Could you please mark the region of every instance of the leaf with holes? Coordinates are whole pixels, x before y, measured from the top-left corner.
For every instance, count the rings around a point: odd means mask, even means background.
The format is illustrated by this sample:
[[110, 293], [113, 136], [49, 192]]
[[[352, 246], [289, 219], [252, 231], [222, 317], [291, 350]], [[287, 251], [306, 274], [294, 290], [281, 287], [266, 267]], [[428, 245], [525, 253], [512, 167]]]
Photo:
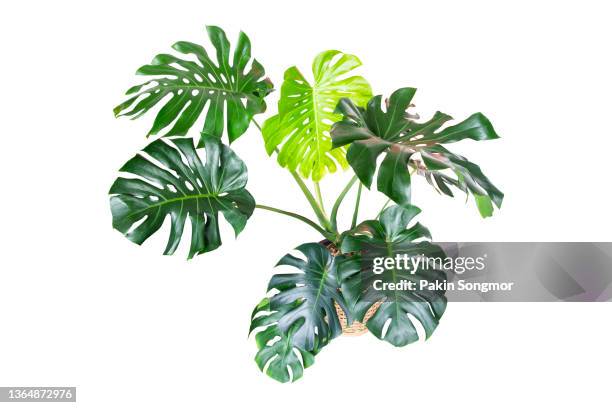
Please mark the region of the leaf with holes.
[[[445, 255], [441, 248], [426, 240], [430, 238], [429, 231], [419, 223], [407, 228], [414, 217], [420, 212], [419, 208], [410, 205], [402, 207], [397, 205], [388, 208], [382, 213], [379, 220], [366, 221], [346, 233], [342, 243], [342, 253], [355, 252], [355, 256], [345, 258], [339, 266], [339, 275], [342, 281], [342, 292], [346, 300], [348, 308], [355, 319], [362, 321], [367, 311], [376, 303], [382, 303], [372, 317], [367, 321], [366, 326], [375, 336], [396, 346], [404, 346], [419, 339], [418, 332], [411, 318], [416, 320], [423, 327], [427, 339], [434, 332], [445, 310], [447, 301], [442, 290], [420, 289], [420, 282], [441, 283], [447, 279], [445, 273], [432, 267], [424, 262], [424, 258], [437, 259], [444, 259]], [[401, 260], [407, 256], [409, 268], [398, 268], [396, 263], [392, 268], [383, 268], [382, 273], [374, 268], [375, 258], [395, 258], [399, 256]], [[384, 287], [389, 284], [401, 285], [405, 282], [413, 282], [415, 290]]]
[[[294, 342], [294, 335], [303, 323], [297, 322], [290, 326], [286, 333], [280, 330], [277, 322], [285, 310], [292, 308], [292, 304], [282, 307], [274, 313], [270, 315], [270, 298], [265, 298], [253, 311], [253, 321], [251, 325], [251, 331], [264, 327], [264, 329], [256, 333], [255, 337], [257, 346], [259, 350], [256, 355], [255, 360], [260, 370], [279, 382], [295, 381], [302, 377], [304, 368], [307, 368], [314, 363], [314, 357], [318, 351], [318, 347], [311, 352], [297, 346]], [[261, 312], [267, 313], [261, 317]]]
[[317, 55], [312, 66], [314, 81], [312, 86], [295, 66], [285, 71], [280, 100], [278, 104], [278, 114], [268, 119], [264, 124], [262, 131], [267, 151], [270, 156], [279, 147], [278, 163], [282, 166], [298, 172], [305, 178], [311, 178], [315, 181], [321, 180], [327, 172], [332, 173], [336, 171], [339, 164], [342, 168], [348, 167], [344, 149], [332, 150], [332, 144], [329, 132], [332, 124], [342, 117], [333, 111], [337, 103], [343, 97], [350, 98], [358, 105], [365, 104], [372, 95], [370, 84], [361, 76], [345, 76], [351, 71], [362, 64], [356, 56], [329, 49]]
[[[310, 351], [314, 350], [326, 344], [342, 331], [335, 310], [334, 301], [344, 308], [344, 301], [338, 291], [339, 285], [337, 278], [337, 264], [341, 257], [333, 257], [326, 247], [318, 243], [307, 243], [299, 246], [295, 249], [302, 253], [305, 259], [298, 258], [290, 254], [285, 255], [276, 266], [286, 265], [300, 270], [300, 272], [292, 273], [275, 274], [271, 279], [268, 286], [268, 291], [275, 289], [280, 291], [269, 298], [269, 307], [276, 317], [279, 328], [283, 333], [287, 333], [290, 327], [298, 321], [304, 321], [293, 334], [293, 342], [298, 346]], [[252, 324], [256, 326], [261, 325], [260, 321], [256, 319]]]
[[164, 254], [173, 254], [180, 242], [187, 217], [191, 220], [191, 243], [188, 258], [213, 250], [221, 245], [219, 226], [219, 212], [239, 235], [255, 207], [255, 200], [245, 188], [247, 180], [247, 170], [245, 165], [232, 150], [215, 139], [207, 139], [203, 142], [207, 161], [202, 162], [191, 138], [160, 139], [148, 145], [141, 154], [136, 155], [121, 167], [120, 172], [130, 173], [130, 178], [118, 177], [109, 191], [114, 227], [135, 243], [141, 244], [159, 229], [168, 215], [172, 219], [169, 239]]
[[[339, 282], [337, 276], [337, 265], [344, 257], [332, 256], [326, 247], [318, 243], [306, 243], [295, 249], [303, 254], [304, 260], [287, 253], [277, 264], [295, 267], [300, 272], [276, 274], [270, 280], [268, 291], [279, 291], [261, 302], [253, 312], [250, 331], [261, 330], [258, 336], [266, 341], [257, 338], [259, 350], [256, 360], [262, 370], [268, 360], [275, 356], [277, 360], [268, 368], [268, 375], [282, 382], [288, 381], [287, 367], [291, 367], [295, 379], [301, 377], [301, 368], [296, 365], [295, 349], [300, 352], [307, 368], [312, 362], [314, 355], [334, 338], [341, 333], [341, 326], [337, 316], [334, 302], [346, 311], [344, 300], [339, 291]], [[277, 336], [281, 338], [275, 345], [268, 345], [269, 340]]]
[[[402, 88], [391, 94], [384, 111], [381, 105], [382, 99], [380, 95], [373, 97], [368, 103], [366, 109], [362, 109], [348, 99], [342, 99], [337, 106], [337, 111], [343, 114], [343, 120], [334, 124], [331, 132], [334, 147], [349, 145], [347, 156], [348, 161], [362, 182], [369, 188], [372, 184], [379, 156], [384, 153], [385, 157], [378, 168], [377, 189], [400, 205], [409, 204], [411, 199], [411, 180], [409, 165], [422, 170], [435, 170], [444, 193], [448, 195], [449, 185], [456, 185], [462, 190], [473, 194], [483, 217], [492, 214], [491, 200], [499, 209], [504, 195], [484, 175], [479, 167], [463, 158], [448, 151], [441, 145], [467, 139], [479, 141], [497, 139], [497, 135], [488, 119], [481, 113], [474, 114], [459, 124], [441, 129], [444, 124], [453, 118], [439, 111], [428, 121], [420, 123], [415, 121], [416, 116], [407, 112], [416, 91], [414, 88]], [[453, 182], [448, 182], [449, 176], [442, 177], [439, 172], [446, 169], [452, 170], [458, 178]], [[488, 200], [490, 212], [485, 210]]]
[[[201, 133], [203, 139], [209, 136], [221, 138], [224, 128], [224, 118], [230, 143], [242, 135], [247, 129], [254, 115], [265, 111], [266, 107], [264, 97], [271, 91], [272, 85], [268, 79], [262, 80], [265, 70], [257, 60], [251, 58], [251, 44], [249, 38], [241, 32], [235, 47], [232, 60], [230, 62], [230, 45], [225, 33], [220, 27], [207, 26], [208, 36], [216, 51], [216, 61], [210, 58], [204, 47], [193, 43], [181, 41], [174, 44], [173, 49], [183, 54], [195, 57], [195, 61], [168, 54], [158, 54], [150, 64], [140, 67], [136, 73], [140, 75], [155, 76], [155, 78], [129, 89], [126, 94], [130, 97], [114, 109], [115, 115], [137, 118], [144, 114], [157, 104], [162, 105], [147, 136], [156, 134], [174, 124], [163, 136], [185, 135], [206, 108], [206, 115]], [[245, 71], [250, 61], [250, 70]]]

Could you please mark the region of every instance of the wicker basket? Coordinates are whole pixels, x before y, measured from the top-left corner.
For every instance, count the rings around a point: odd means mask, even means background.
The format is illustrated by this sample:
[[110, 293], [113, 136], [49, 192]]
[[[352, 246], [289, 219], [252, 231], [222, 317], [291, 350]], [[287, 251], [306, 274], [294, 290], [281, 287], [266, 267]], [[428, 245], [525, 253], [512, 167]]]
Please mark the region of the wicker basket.
[[341, 325], [343, 335], [352, 336], [359, 336], [368, 332], [366, 325], [367, 321], [371, 318], [378, 309], [382, 303], [379, 301], [372, 305], [366, 313], [364, 317], [363, 322], [355, 321], [349, 326], [347, 323], [347, 318], [344, 312], [340, 306], [335, 302], [334, 303], [337, 315]]
[[[371, 318], [378, 309], [382, 303], [379, 301], [372, 305], [366, 313], [364, 317], [363, 322], [355, 321], [349, 326], [345, 312], [335, 301], [334, 304], [339, 321], [341, 325], [343, 335], [350, 336], [359, 336], [368, 332], [366, 325], [367, 321]], [[331, 241], [325, 240], [320, 243], [325, 246], [333, 256], [338, 256], [341, 252]]]

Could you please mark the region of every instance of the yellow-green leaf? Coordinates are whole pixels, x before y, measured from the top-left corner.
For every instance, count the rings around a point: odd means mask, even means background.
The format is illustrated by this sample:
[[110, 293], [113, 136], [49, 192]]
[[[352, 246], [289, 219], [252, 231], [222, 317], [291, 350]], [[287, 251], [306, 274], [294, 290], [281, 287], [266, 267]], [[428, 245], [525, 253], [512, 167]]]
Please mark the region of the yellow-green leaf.
[[334, 173], [338, 167], [347, 168], [346, 149], [342, 148], [333, 150], [330, 132], [331, 125], [343, 117], [333, 112], [340, 98], [349, 98], [360, 107], [370, 99], [372, 92], [369, 84], [362, 76], [347, 76], [349, 72], [361, 65], [361, 61], [356, 56], [329, 49], [319, 54], [313, 62], [312, 69], [314, 81], [310, 83], [295, 66], [286, 70], [278, 108], [279, 113], [266, 121], [262, 130], [268, 154], [272, 153], [275, 149], [279, 148], [278, 161], [280, 165], [299, 172], [302, 177], [319, 181], [328, 173]]

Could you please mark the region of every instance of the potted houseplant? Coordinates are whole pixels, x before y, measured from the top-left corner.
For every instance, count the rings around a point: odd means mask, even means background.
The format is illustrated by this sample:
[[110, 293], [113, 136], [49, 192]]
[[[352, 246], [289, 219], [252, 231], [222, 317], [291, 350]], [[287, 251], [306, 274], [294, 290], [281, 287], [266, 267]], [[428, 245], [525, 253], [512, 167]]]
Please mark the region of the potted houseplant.
[[[373, 94], [367, 80], [352, 71], [362, 64], [356, 56], [332, 50], [322, 52], [313, 60], [311, 80], [295, 67], [285, 70], [277, 113], [259, 125], [255, 116], [266, 111], [265, 97], [274, 89], [261, 64], [251, 57], [250, 39], [241, 32], [232, 50], [223, 29], [209, 25], [207, 32], [215, 54], [211, 56], [203, 46], [182, 41], [173, 45], [176, 54], [160, 54], [136, 71], [149, 79], [127, 90], [128, 98], [114, 109], [115, 116], [140, 117], [153, 108], [159, 108], [147, 136], [157, 137], [119, 169], [127, 175], [118, 177], [109, 190], [113, 227], [139, 245], [159, 230], [167, 216], [172, 222], [164, 254], [173, 255], [182, 238], [185, 222], [191, 222], [191, 238], [188, 258], [217, 249], [222, 243], [218, 225], [225, 220], [239, 235], [256, 209], [271, 211], [296, 219], [321, 233], [321, 242], [304, 243], [296, 248], [304, 257], [285, 255], [278, 264], [295, 268], [294, 273], [272, 275], [266, 297], [254, 308], [251, 324], [259, 351], [255, 359], [261, 370], [282, 383], [300, 378], [320, 350], [341, 333], [369, 330], [377, 337], [399, 347], [418, 340], [415, 324], [421, 325], [428, 338], [435, 329], [447, 305], [444, 291], [395, 292], [370, 290], [367, 283], [375, 277], [370, 264], [374, 256], [402, 254], [439, 254], [442, 250], [430, 241], [430, 231], [413, 220], [421, 210], [411, 204], [411, 178], [422, 175], [438, 192], [452, 197], [457, 189], [473, 197], [481, 215], [488, 218], [502, 204], [503, 194], [492, 184], [477, 165], [447, 149], [445, 145], [466, 139], [487, 140], [499, 138], [488, 119], [480, 112], [449, 126], [452, 117], [440, 112], [424, 122], [409, 111], [416, 89], [405, 87], [394, 91], [387, 100]], [[314, 213], [314, 218], [258, 203], [247, 190], [247, 167], [230, 146], [253, 125], [261, 132], [267, 153], [290, 172]], [[322, 178], [341, 169], [352, 171], [354, 176], [327, 210], [318, 184]], [[389, 198], [382, 211], [366, 220], [358, 219], [362, 188], [375, 189]], [[337, 217], [344, 199], [354, 188], [357, 197], [350, 226], [340, 226]], [[444, 271], [416, 270], [416, 277], [433, 281], [444, 280]], [[391, 269], [381, 275], [384, 281], [397, 281], [404, 272]], [[203, 128], [194, 129], [195, 120], [203, 117]]]

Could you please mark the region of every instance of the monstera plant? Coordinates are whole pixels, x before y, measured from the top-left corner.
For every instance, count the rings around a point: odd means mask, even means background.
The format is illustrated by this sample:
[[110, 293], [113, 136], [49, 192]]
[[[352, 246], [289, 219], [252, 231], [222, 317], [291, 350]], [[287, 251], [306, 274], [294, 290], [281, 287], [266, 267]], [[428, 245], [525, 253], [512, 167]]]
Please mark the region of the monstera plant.
[[[397, 347], [419, 340], [419, 325], [427, 339], [437, 327], [446, 307], [445, 291], [427, 290], [406, 291], [373, 289], [373, 280], [393, 283], [402, 280], [445, 281], [445, 271], [420, 268], [409, 273], [392, 267], [379, 274], [372, 269], [374, 257], [441, 255], [444, 251], [432, 242], [428, 229], [413, 220], [421, 210], [412, 204], [412, 176], [423, 176], [439, 193], [453, 197], [456, 189], [472, 196], [481, 215], [486, 218], [502, 205], [503, 193], [492, 184], [477, 165], [448, 150], [446, 146], [466, 139], [479, 141], [499, 138], [488, 119], [479, 112], [456, 124], [448, 114], [437, 112], [425, 122], [411, 112], [416, 89], [407, 87], [396, 90], [388, 99], [373, 94], [369, 82], [353, 72], [362, 64], [356, 56], [335, 50], [320, 52], [312, 62], [312, 76], [293, 66], [285, 71], [276, 112], [260, 126], [254, 117], [267, 111], [265, 100], [274, 89], [261, 64], [251, 57], [251, 42], [242, 32], [232, 48], [222, 28], [210, 26], [206, 29], [212, 48], [184, 41], [173, 44], [174, 54], [159, 54], [135, 72], [148, 80], [127, 90], [128, 98], [114, 109], [115, 115], [136, 119], [155, 109], [153, 124], [146, 136], [155, 139], [124, 164], [109, 191], [113, 227], [139, 245], [160, 230], [166, 218], [170, 219], [169, 239], [163, 254], [171, 255], [178, 249], [188, 219], [191, 233], [188, 258], [217, 249], [222, 243], [219, 227], [222, 217], [239, 235], [256, 209], [271, 211], [301, 221], [321, 234], [321, 242], [303, 243], [277, 263], [293, 271], [272, 275], [267, 294], [257, 305], [252, 314], [250, 331], [254, 333], [258, 350], [255, 360], [260, 369], [279, 382], [296, 381], [313, 362], [316, 354], [346, 329], [358, 323], [377, 337]], [[266, 152], [292, 175], [316, 218], [258, 203], [247, 189], [247, 167], [230, 145], [247, 132], [252, 124], [261, 132]], [[355, 172], [336, 198], [328, 215], [319, 184], [323, 178], [340, 170]], [[358, 221], [362, 187], [383, 193], [389, 200], [372, 219]], [[343, 200], [356, 184], [356, 196], [351, 225], [340, 227], [337, 216]]]

